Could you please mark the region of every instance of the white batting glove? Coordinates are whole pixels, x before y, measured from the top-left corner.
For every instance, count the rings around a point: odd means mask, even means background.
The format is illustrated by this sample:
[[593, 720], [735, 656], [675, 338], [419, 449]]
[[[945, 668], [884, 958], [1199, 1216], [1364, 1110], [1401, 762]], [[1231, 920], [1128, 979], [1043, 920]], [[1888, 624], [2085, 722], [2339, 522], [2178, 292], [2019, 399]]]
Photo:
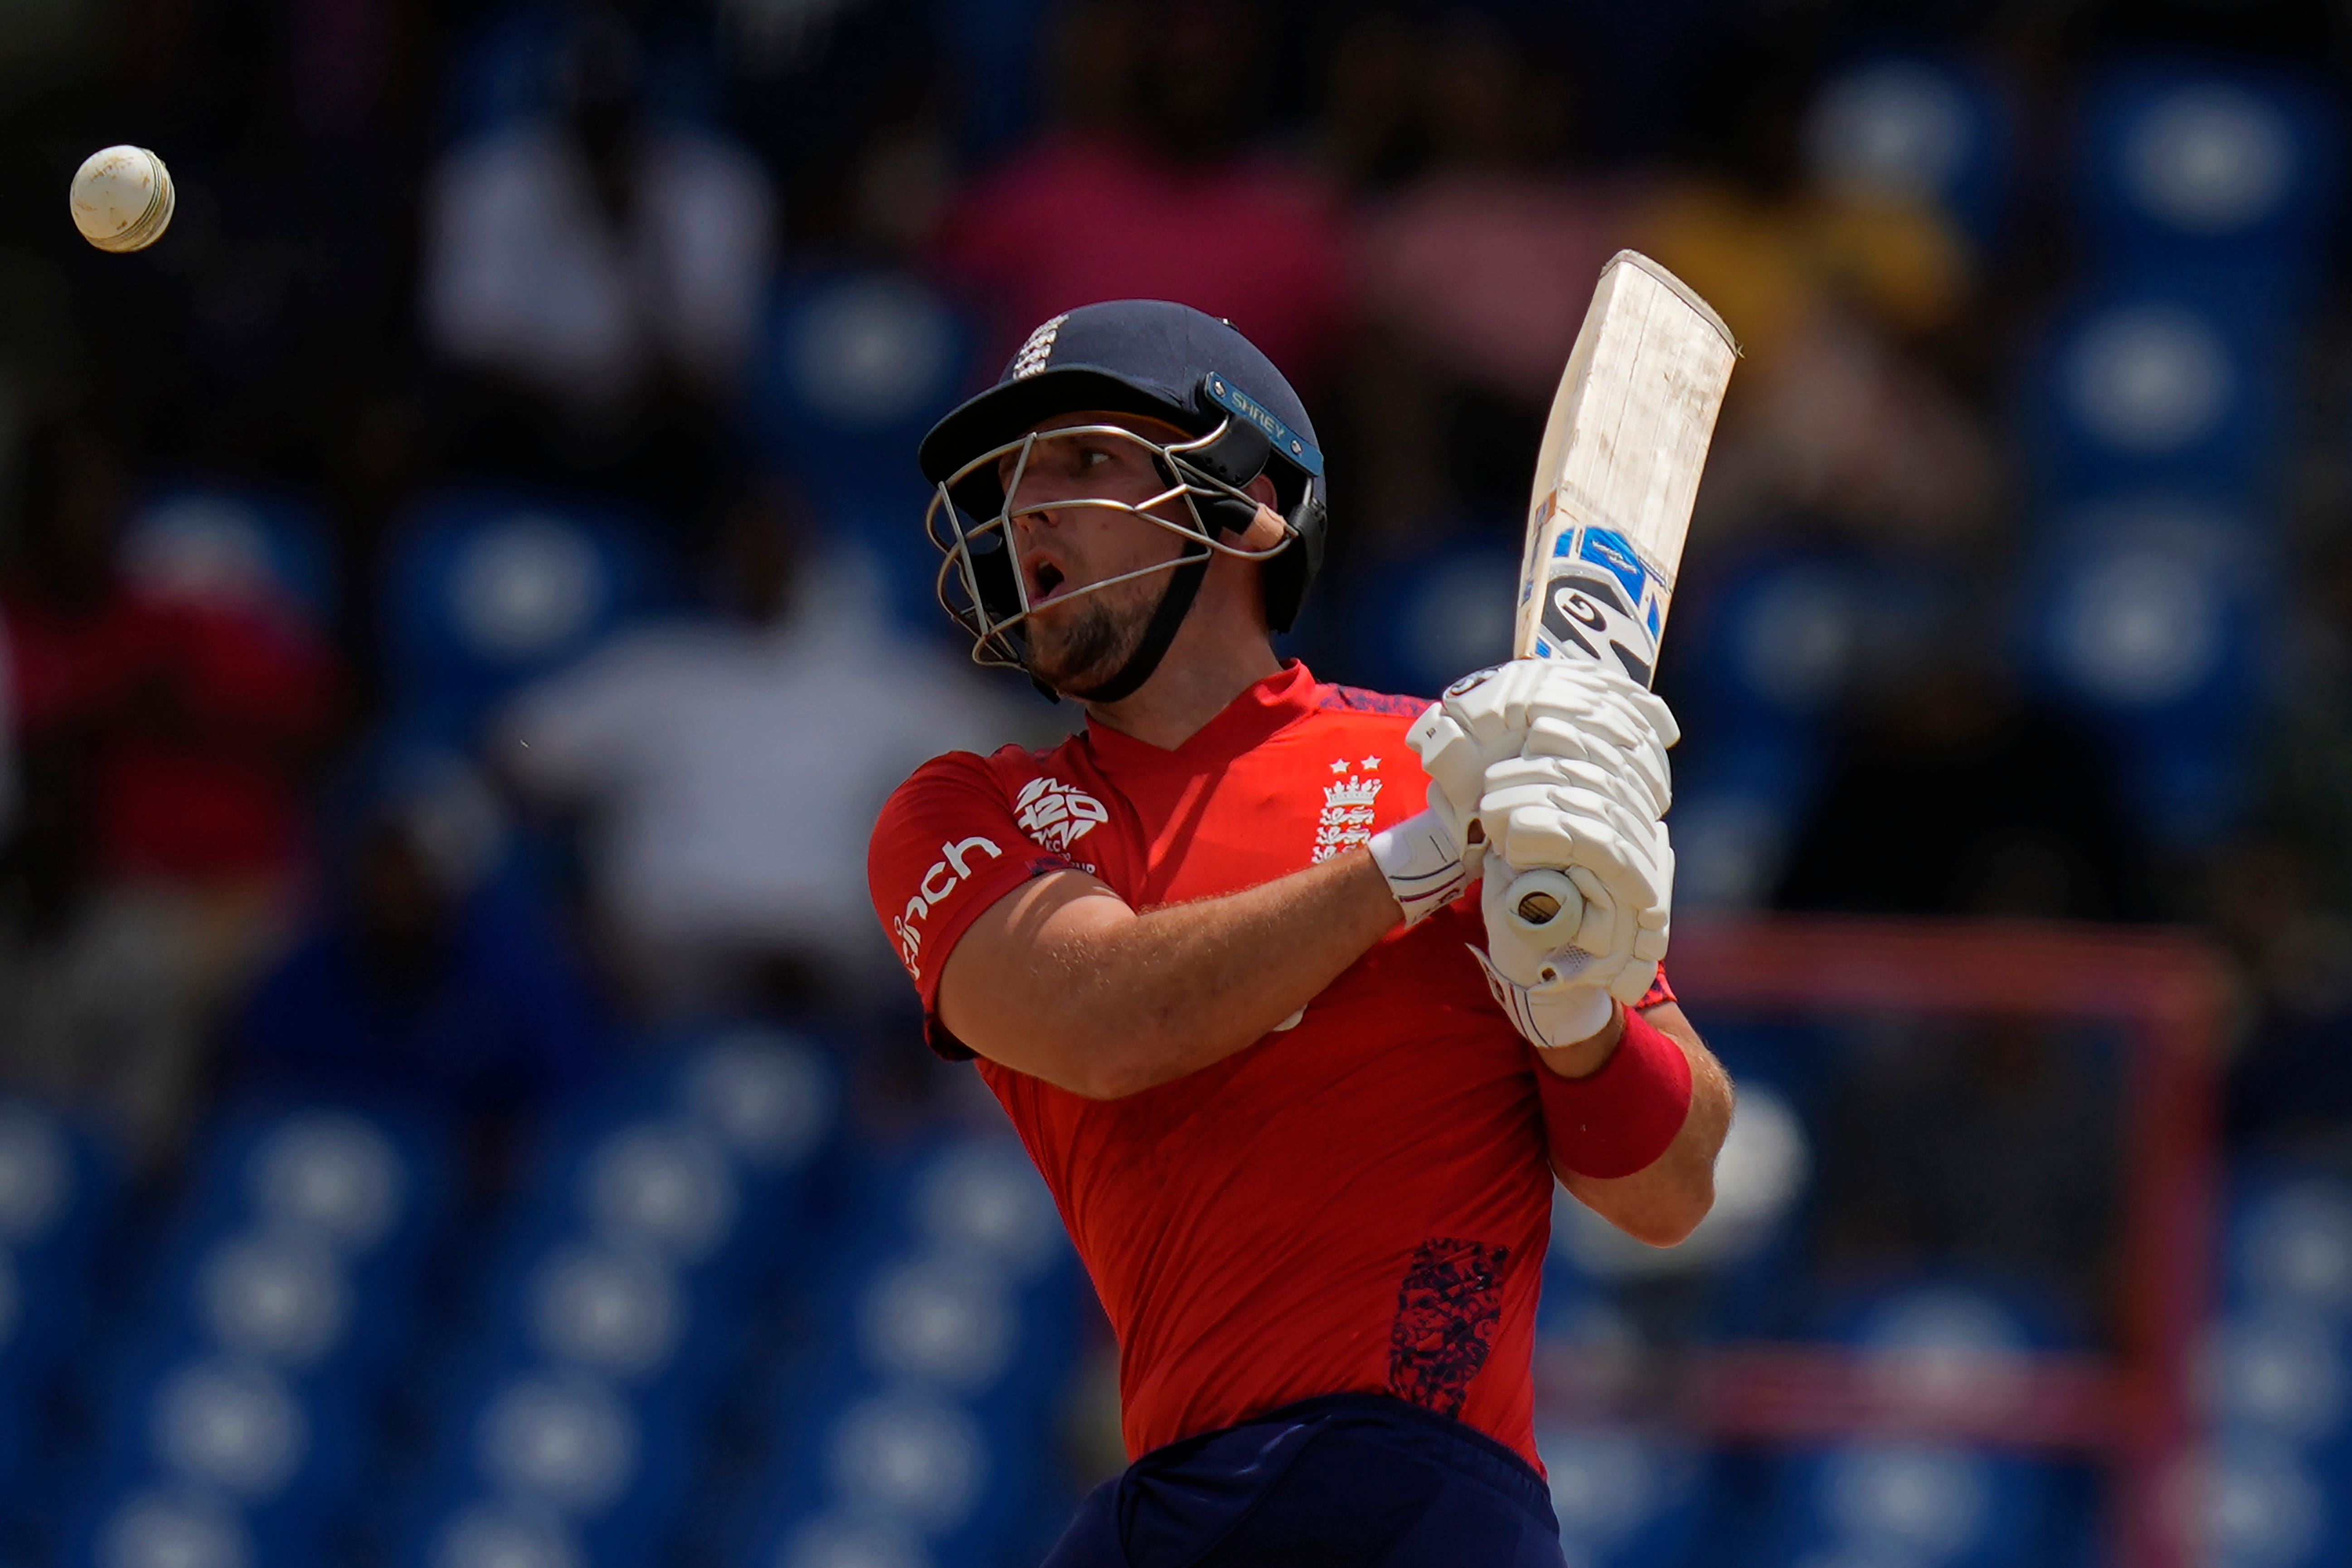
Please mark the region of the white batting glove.
[[1612, 990], [1581, 976], [1535, 986], [1523, 985], [1504, 976], [1485, 953], [1475, 947], [1468, 949], [1480, 964], [1491, 994], [1523, 1037], [1540, 1048], [1576, 1045], [1599, 1033], [1613, 1015]]
[[1521, 759], [1500, 763], [1489, 771], [1490, 788], [1478, 809], [1489, 853], [1517, 871], [1548, 868], [1584, 870], [1604, 889], [1612, 904], [1643, 924], [1662, 925], [1672, 899], [1673, 853], [1666, 826], [1627, 802], [1625, 782], [1607, 775], [1590, 777], [1586, 766], [1550, 759]]
[[1609, 880], [1586, 865], [1538, 869], [1531, 879], [1538, 883], [1548, 875], [1565, 880], [1554, 889], [1559, 914], [1542, 922], [1528, 919], [1519, 904], [1528, 888], [1513, 867], [1490, 858], [1482, 895], [1489, 961], [1504, 976], [1521, 985], [1535, 986], [1580, 978], [1605, 987], [1630, 1004], [1646, 992], [1670, 943], [1673, 855], [1664, 825], [1655, 825], [1658, 890], [1637, 903], [1626, 900]]
[[1430, 794], [1433, 807], [1373, 835], [1366, 845], [1403, 912], [1405, 925], [1410, 928], [1454, 900], [1478, 874], [1483, 850], [1474, 855], [1465, 842], [1463, 822], [1442, 807], [1442, 794], [1433, 785]]
[[[1671, 771], [1664, 752], [1680, 737], [1672, 712], [1663, 701], [1620, 673], [1588, 659], [1517, 659], [1463, 679], [1415, 721], [1406, 736], [1434, 785], [1432, 801], [1465, 826], [1480, 816], [1483, 798], [1497, 785], [1489, 771], [1511, 759], [1548, 757], [1590, 768], [1582, 781], [1609, 788], [1635, 816], [1662, 816], [1671, 803]], [[1493, 837], [1494, 826], [1466, 833], [1470, 845]]]

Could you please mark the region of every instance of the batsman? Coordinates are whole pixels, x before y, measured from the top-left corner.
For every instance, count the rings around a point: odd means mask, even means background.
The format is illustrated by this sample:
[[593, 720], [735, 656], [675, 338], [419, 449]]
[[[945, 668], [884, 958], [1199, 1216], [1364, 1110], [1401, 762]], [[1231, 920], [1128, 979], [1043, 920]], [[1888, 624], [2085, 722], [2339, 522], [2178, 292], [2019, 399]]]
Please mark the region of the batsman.
[[[1297, 616], [1327, 543], [1325, 468], [1307, 412], [1281, 373], [1234, 327], [1184, 306], [1133, 300], [1083, 307], [1039, 325], [994, 385], [948, 415], [921, 443], [943, 602], [990, 662], [1084, 705], [1086, 729], [1054, 748], [936, 757], [894, 792], [875, 829], [868, 867], [877, 911], [921, 995], [932, 1049], [977, 1063], [1046, 1181], [1118, 1334], [1127, 1470], [1087, 1499], [1048, 1568], [1557, 1568], [1563, 1556], [1533, 1435], [1532, 1343], [1555, 1180], [1618, 1228], [1658, 1247], [1683, 1239], [1708, 1212], [1732, 1089], [1660, 973], [1671, 900], [1669, 710], [1627, 674], [1597, 659], [1520, 658], [1463, 679], [1434, 704], [1324, 683], [1272, 646]], [[1510, 919], [1497, 889], [1544, 867], [1567, 874], [1586, 902], [1572, 938]]]

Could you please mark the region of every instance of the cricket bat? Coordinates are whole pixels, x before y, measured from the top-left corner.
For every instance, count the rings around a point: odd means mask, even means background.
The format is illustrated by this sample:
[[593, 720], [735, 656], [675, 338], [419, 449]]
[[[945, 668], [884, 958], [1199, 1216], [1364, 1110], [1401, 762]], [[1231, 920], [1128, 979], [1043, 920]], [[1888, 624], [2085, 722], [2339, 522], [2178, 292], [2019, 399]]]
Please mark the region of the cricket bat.
[[[1723, 321], [1697, 294], [1654, 260], [1627, 248], [1606, 263], [1551, 406], [1533, 482], [1515, 625], [1513, 656], [1596, 659], [1613, 663], [1645, 688], [1652, 683], [1696, 490], [1738, 347]], [[1542, 869], [1519, 874], [1508, 890], [1505, 906], [1533, 931], [1549, 928], [1566, 912], [1571, 931], [1581, 919], [1581, 896], [1562, 872]]]

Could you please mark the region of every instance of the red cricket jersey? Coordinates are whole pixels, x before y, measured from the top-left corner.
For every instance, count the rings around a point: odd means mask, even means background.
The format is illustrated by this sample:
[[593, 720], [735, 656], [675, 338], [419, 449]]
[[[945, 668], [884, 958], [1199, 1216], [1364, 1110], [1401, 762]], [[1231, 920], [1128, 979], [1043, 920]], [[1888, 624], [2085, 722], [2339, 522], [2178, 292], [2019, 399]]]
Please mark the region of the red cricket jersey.
[[[1540, 1469], [1532, 1431], [1531, 1342], [1554, 1184], [1545, 1140], [1572, 1155], [1572, 1132], [1545, 1127], [1534, 1056], [1492, 1000], [1465, 944], [1484, 941], [1475, 900], [1468, 897], [1409, 931], [1394, 931], [1318, 996], [1297, 1024], [1188, 1077], [1116, 1101], [1094, 1101], [985, 1059], [979, 1064], [1050, 1187], [1119, 1339], [1124, 1435], [1130, 1457], [1298, 1399], [1347, 1391], [1384, 1392], [1451, 1415], [1508, 1445]], [[1048, 750], [946, 754], [918, 769], [882, 810], [869, 853], [869, 879], [877, 911], [924, 998], [934, 1049], [971, 1057], [936, 1021], [938, 976], [955, 942], [981, 912], [1033, 877], [1075, 867], [1098, 877], [1138, 910], [1240, 891], [1324, 860], [1424, 807], [1427, 783], [1404, 733], [1426, 703], [1321, 684], [1297, 663], [1253, 687], [1173, 752], [1099, 726]], [[1662, 978], [1643, 1005], [1672, 998]]]

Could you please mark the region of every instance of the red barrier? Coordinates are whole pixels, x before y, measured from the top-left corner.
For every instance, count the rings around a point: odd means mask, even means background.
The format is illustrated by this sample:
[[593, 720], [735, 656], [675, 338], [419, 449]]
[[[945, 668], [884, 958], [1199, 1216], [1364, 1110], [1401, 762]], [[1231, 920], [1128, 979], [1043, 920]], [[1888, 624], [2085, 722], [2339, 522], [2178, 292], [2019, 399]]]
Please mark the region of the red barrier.
[[1629, 1387], [1618, 1369], [1564, 1352], [1547, 1352], [1537, 1368], [1541, 1391], [1553, 1409], [1660, 1407], [1691, 1430], [1723, 1440], [1815, 1443], [1865, 1436], [1956, 1441], [2096, 1457], [2114, 1468], [2116, 1560], [2121, 1568], [2189, 1568], [2195, 1555], [2181, 1502], [2195, 1439], [2194, 1363], [2208, 1302], [2217, 1188], [2216, 1067], [2229, 992], [2225, 968], [2210, 947], [2184, 934], [2057, 925], [1804, 918], [1677, 925], [1670, 970], [1696, 1020], [1757, 1011], [1998, 1018], [2119, 1025], [2127, 1036], [2123, 1328], [2116, 1356], [2042, 1353], [1972, 1363], [1963, 1383], [1937, 1385], [1820, 1345], [1729, 1345], [1696, 1355], [1658, 1386]]

